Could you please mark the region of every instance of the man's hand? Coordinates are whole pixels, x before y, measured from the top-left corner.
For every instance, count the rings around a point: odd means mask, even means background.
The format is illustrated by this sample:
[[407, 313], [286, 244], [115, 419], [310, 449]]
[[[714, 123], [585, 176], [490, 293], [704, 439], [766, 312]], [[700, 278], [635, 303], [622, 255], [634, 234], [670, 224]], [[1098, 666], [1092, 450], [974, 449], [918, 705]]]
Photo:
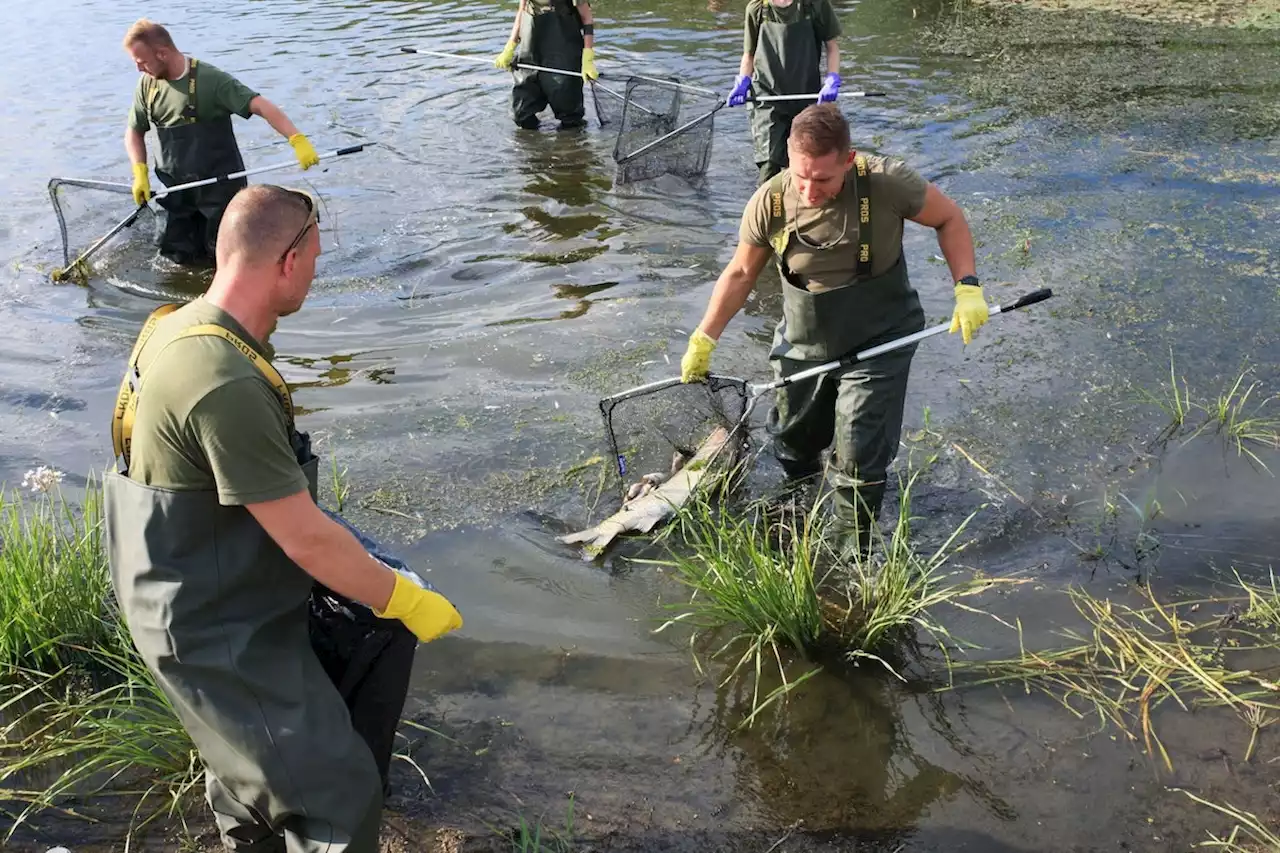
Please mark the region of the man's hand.
[[681, 361], [681, 382], [686, 383], [704, 380], [709, 373], [711, 356], [717, 344], [716, 340], [707, 335], [698, 328], [690, 337], [686, 352]]
[[141, 205], [149, 199], [151, 192], [147, 162], [134, 162], [132, 166], [133, 177], [132, 188], [132, 194], [135, 204]]
[[462, 618], [454, 606], [439, 593], [421, 587], [401, 573], [396, 572], [394, 588], [386, 608], [380, 611], [375, 608], [374, 613], [381, 618], [398, 619], [422, 642], [429, 642], [463, 626]]
[[305, 170], [319, 163], [319, 156], [305, 134], [300, 132], [288, 137], [288, 142], [293, 148], [300, 166]]
[[819, 94], [818, 102], [821, 103], [835, 101], [838, 96], [840, 87], [842, 82], [839, 74], [833, 72], [827, 74]]
[[507, 70], [511, 68], [516, 48], [516, 43], [513, 39], [507, 42], [504, 48], [494, 60], [494, 66], [500, 69]]
[[983, 297], [981, 285], [957, 284], [955, 288], [956, 302], [950, 327], [949, 334], [961, 330], [964, 344], [969, 344], [973, 336], [981, 326], [985, 324], [989, 317], [989, 309]]
[[594, 63], [594, 48], [584, 48], [582, 53], [581, 72], [587, 80], [594, 80], [598, 79], [599, 75]]
[[740, 106], [746, 102], [751, 83], [751, 76], [747, 74], [739, 74], [735, 79], [734, 85], [726, 101], [727, 107]]

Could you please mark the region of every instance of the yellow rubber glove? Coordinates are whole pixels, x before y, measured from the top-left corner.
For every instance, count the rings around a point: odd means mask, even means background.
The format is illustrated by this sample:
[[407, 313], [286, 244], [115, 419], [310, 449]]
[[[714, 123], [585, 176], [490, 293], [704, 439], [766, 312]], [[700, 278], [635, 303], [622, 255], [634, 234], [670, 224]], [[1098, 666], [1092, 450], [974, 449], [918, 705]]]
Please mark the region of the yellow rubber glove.
[[310, 142], [303, 133], [296, 133], [288, 138], [288, 142], [294, 149], [299, 165], [305, 170], [319, 163], [319, 156]]
[[599, 75], [594, 63], [594, 48], [584, 48], [582, 55], [581, 73], [588, 79], [593, 80], [598, 79]]
[[981, 326], [987, 322], [989, 315], [988, 307], [984, 300], [981, 286], [957, 284], [955, 288], [956, 302], [949, 331], [951, 334], [961, 329], [964, 343], [969, 344], [973, 336]]
[[454, 606], [440, 594], [419, 586], [397, 571], [393, 592], [384, 611], [373, 610], [378, 617], [398, 619], [422, 642], [429, 642], [463, 626], [462, 618]]
[[709, 374], [711, 355], [717, 344], [716, 340], [707, 335], [698, 328], [690, 337], [686, 352], [681, 361], [681, 382], [688, 383], [703, 380]]
[[133, 199], [136, 204], [140, 205], [147, 201], [151, 194], [148, 167], [145, 162], [132, 164], [133, 177], [132, 190]]
[[494, 60], [494, 67], [506, 70], [511, 68], [516, 48], [516, 42], [513, 40], [508, 42], [504, 48]]

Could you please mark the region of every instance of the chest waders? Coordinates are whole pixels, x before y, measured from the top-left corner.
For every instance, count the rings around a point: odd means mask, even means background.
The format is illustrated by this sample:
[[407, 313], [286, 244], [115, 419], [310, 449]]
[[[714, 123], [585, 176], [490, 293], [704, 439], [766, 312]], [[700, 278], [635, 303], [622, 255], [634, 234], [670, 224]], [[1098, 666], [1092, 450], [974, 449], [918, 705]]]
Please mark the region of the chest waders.
[[[817, 92], [821, 85], [819, 69], [819, 44], [813, 18], [815, 13], [810, 0], [793, 0], [799, 6], [797, 19], [789, 24], [781, 21], [777, 12], [767, 0], [762, 7], [762, 18], [754, 57], [755, 69], [753, 87], [758, 95], [781, 95]], [[760, 172], [759, 183], [763, 184], [789, 164], [787, 143], [793, 119], [810, 103], [802, 101], [782, 101], [763, 104], [752, 103], [750, 123], [754, 146], [754, 160]]]
[[[526, 3], [521, 19], [519, 41], [515, 57], [517, 61], [576, 72], [581, 68], [584, 43], [581, 18], [572, 0], [554, 0], [549, 7], [540, 7], [531, 2]], [[538, 114], [549, 105], [563, 130], [586, 125], [582, 77], [516, 69], [512, 98], [513, 117], [518, 126], [528, 129], [538, 128]]]
[[[792, 480], [814, 477], [820, 472], [820, 452], [834, 444], [830, 465], [837, 533], [846, 556], [855, 547], [864, 555], [869, 551], [872, 526], [879, 517], [888, 465], [897, 457], [910, 365], [916, 348], [913, 344], [864, 362], [777, 389], [767, 428], [777, 457]], [[786, 262], [786, 252], [798, 235], [796, 215], [784, 206], [786, 172], [772, 179], [769, 194], [769, 232], [783, 285], [783, 318], [776, 327], [770, 359], [776, 379], [925, 328], [924, 315], [916, 291], [910, 283], [903, 255], [887, 272], [872, 276], [871, 236], [875, 221], [866, 158], [858, 155], [836, 203], [851, 203], [858, 219], [857, 239], [843, 239], [822, 250], [846, 253], [851, 276], [843, 287], [812, 293]]]
[[[170, 127], [156, 127], [159, 143], [155, 173], [167, 187], [179, 184], [242, 171], [244, 166], [229, 115], [210, 121], [199, 121], [197, 108], [198, 98], [199, 60], [192, 58], [188, 77], [188, 100], [181, 123]], [[217, 230], [224, 211], [234, 194], [248, 184], [244, 177], [228, 181], [222, 181], [158, 198], [158, 202], [167, 214], [159, 248], [162, 255], [179, 264], [211, 263], [214, 259]], [[152, 88], [152, 103], [159, 89]]]
[[[274, 853], [290, 853], [376, 853], [383, 793], [379, 770], [389, 758], [390, 738], [402, 709], [415, 640], [399, 623], [376, 619], [370, 611], [323, 588], [287, 557], [243, 506], [221, 506], [215, 491], [179, 491], [143, 485], [127, 477], [134, 415], [142, 382], [138, 359], [159, 318], [178, 306], [166, 305], [150, 315], [133, 350], [114, 412], [112, 438], [123, 469], [104, 478], [108, 556], [113, 588], [135, 645], [199, 750], [206, 769], [206, 796], [228, 850]], [[223, 337], [255, 365], [275, 389], [288, 416], [291, 442], [315, 500], [318, 459], [311, 451], [309, 437], [294, 430], [290, 390], [272, 365], [232, 332], [215, 324], [189, 327], [173, 339], [203, 335]], [[332, 647], [348, 638], [365, 639], [376, 622], [381, 650], [402, 648], [401, 631], [408, 636], [402, 671], [387, 677], [386, 660], [363, 645], [317, 656], [312, 644], [317, 627]], [[324, 630], [334, 620], [316, 617], [335, 601], [349, 614], [345, 635]], [[368, 716], [373, 706], [391, 716], [376, 721]], [[371, 748], [387, 752], [375, 760]]]

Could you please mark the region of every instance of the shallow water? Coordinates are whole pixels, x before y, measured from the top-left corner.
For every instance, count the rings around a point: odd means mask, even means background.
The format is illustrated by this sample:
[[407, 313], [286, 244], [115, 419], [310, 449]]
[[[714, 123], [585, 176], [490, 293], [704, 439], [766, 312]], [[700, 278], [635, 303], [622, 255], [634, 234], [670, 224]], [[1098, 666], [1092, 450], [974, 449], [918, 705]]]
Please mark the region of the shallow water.
[[[161, 1], [146, 14], [173, 25], [184, 49], [239, 76], [282, 106], [322, 151], [367, 139], [379, 145], [318, 172], [277, 174], [322, 195], [325, 252], [307, 308], [282, 322], [272, 341], [318, 448], [347, 470], [349, 517], [390, 543], [460, 603], [466, 629], [421, 651], [410, 711], [466, 745], [430, 740], [417, 753], [434, 795], [404, 765], [395, 806], [412, 815], [476, 828], [517, 810], [557, 817], [567, 790], [578, 790], [579, 826], [636, 839], [636, 848], [709, 849], [749, 833], [770, 843], [801, 818], [810, 842], [875, 836], [890, 849], [1175, 849], [1223, 823], [1164, 788], [1181, 783], [1242, 805], [1266, 803], [1264, 763], [1242, 770], [1195, 758], [1211, 745], [1243, 753], [1238, 720], [1167, 715], [1183, 756], [1174, 777], [1156, 776], [1138, 750], [1074, 718], [1050, 702], [1015, 691], [911, 696], [888, 680], [826, 675], [808, 683], [781, 729], [731, 733], [738, 705], [695, 674], [683, 638], [651, 633], [677, 591], [651, 568], [620, 556], [592, 565], [552, 537], [611, 510], [612, 492], [596, 495], [604, 446], [597, 399], [644, 381], [670, 376], [733, 243], [742, 206], [754, 186], [745, 114], [719, 112], [708, 179], [696, 186], [671, 178], [615, 189], [609, 131], [517, 133], [508, 117], [509, 77], [486, 66], [399, 53], [403, 44], [492, 57], [511, 23], [505, 4], [275, 1], [225, 3], [215, 14]], [[1197, 585], [1234, 562], [1257, 576], [1276, 552], [1273, 479], [1205, 440], [1163, 451], [1148, 444], [1165, 422], [1138, 394], [1168, 378], [1170, 356], [1198, 395], [1216, 397], [1248, 362], [1265, 398], [1276, 390], [1280, 171], [1275, 37], [1020, 13], [991, 23], [971, 11], [953, 31], [948, 3], [840, 2], [847, 86], [883, 90], [889, 97], [847, 106], [860, 146], [905, 157], [967, 209], [991, 302], [1052, 285], [1052, 301], [993, 321], [966, 351], [948, 335], [920, 346], [906, 413], [910, 430], [929, 424], [940, 460], [919, 500], [921, 536], [937, 538], [981, 505], [969, 562], [995, 574], [1027, 573], [1041, 583], [991, 606], [1020, 618], [1043, 642], [1072, 616], [1058, 588], [1078, 579], [1123, 596], [1134, 571], [1171, 585]], [[109, 415], [123, 360], [155, 296], [197, 293], [202, 281], [115, 253], [86, 287], [48, 282], [62, 254], [45, 184], [53, 175], [128, 180], [120, 138], [136, 72], [117, 45], [133, 13], [96, 1], [0, 11], [11, 34], [4, 70], [0, 309], [0, 477], [12, 483], [40, 463], [78, 474], [110, 465]], [[659, 70], [717, 90], [732, 82], [743, 3], [638, 1], [599, 9], [599, 66], [607, 76]], [[1160, 558], [1136, 566], [1121, 544], [1103, 565], [1081, 562], [1077, 551], [1111, 535], [1094, 517], [1103, 495], [1160, 496]], [[778, 307], [777, 278], [770, 273], [715, 352], [716, 371], [760, 380]], [[908, 229], [906, 257], [931, 323], [948, 317], [952, 296], [930, 232]], [[259, 121], [235, 124], [250, 166], [289, 159], [290, 151]], [[955, 614], [954, 630], [1009, 653], [1017, 637], [986, 619]], [[75, 53], [49, 58], [47, 33], [75, 33]], [[763, 459], [761, 488], [777, 478]], [[956, 444], [995, 476], [978, 473]]]

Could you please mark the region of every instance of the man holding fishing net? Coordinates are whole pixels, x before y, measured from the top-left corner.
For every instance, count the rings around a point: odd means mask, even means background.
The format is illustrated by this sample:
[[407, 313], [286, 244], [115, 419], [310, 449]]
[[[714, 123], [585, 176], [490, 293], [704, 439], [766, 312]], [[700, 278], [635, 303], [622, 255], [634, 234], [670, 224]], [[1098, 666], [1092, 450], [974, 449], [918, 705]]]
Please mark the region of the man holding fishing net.
[[[744, 49], [738, 74], [727, 100], [728, 106], [740, 106], [750, 98], [750, 94], [771, 96], [796, 95], [818, 92], [819, 102], [834, 101], [838, 96], [840, 87], [838, 38], [841, 33], [840, 24], [830, 0], [750, 0], [746, 9], [744, 25]], [[754, 145], [754, 156], [761, 185], [787, 165], [787, 139], [793, 119], [807, 104], [803, 99], [751, 104], [751, 129]], [[820, 81], [820, 54], [825, 54], [827, 71], [826, 77]]]
[[[320, 246], [316, 202], [306, 193], [257, 184], [240, 191], [226, 208], [217, 249], [217, 270], [206, 294], [183, 306], [162, 306], [147, 319], [129, 361], [112, 424], [113, 445], [124, 466], [104, 479], [107, 551], [113, 589], [135, 645], [198, 749], [206, 771], [206, 796], [228, 850], [262, 853], [376, 853], [387, 763], [403, 704], [415, 641], [428, 642], [461, 627], [461, 617], [449, 600], [316, 503], [318, 461], [307, 435], [296, 431], [290, 389], [270, 362], [275, 352], [265, 342], [280, 318], [300, 310], [312, 282]], [[342, 611], [352, 645], [339, 650], [343, 637], [316, 638], [317, 607]], [[379, 672], [384, 651], [408, 633], [408, 657]], [[321, 634], [336, 623], [322, 614]]]
[[[155, 172], [166, 186], [233, 174], [245, 169], [230, 118], [233, 113], [247, 119], [254, 115], [261, 116], [292, 145], [299, 164], [305, 170], [320, 162], [316, 150], [279, 107], [214, 66], [181, 53], [166, 28], [145, 18], [136, 21], [125, 34], [124, 45], [140, 72], [125, 136], [125, 146], [133, 168], [132, 190], [135, 203], [143, 204], [151, 195], [145, 134], [154, 124], [159, 142]], [[214, 260], [219, 221], [232, 197], [248, 183], [243, 177], [160, 197], [159, 202], [166, 211], [166, 221], [159, 247], [161, 254], [178, 264], [207, 264]]]
[[[775, 257], [783, 284], [783, 317], [777, 327], [770, 357], [776, 379], [923, 330], [925, 318], [917, 293], [909, 281], [901, 244], [906, 219], [937, 230], [937, 241], [955, 282], [955, 306], [949, 331], [961, 331], [966, 345], [989, 317], [976, 272], [973, 241], [962, 210], [951, 199], [899, 160], [860, 154], [852, 150], [848, 123], [834, 103], [809, 106], [794, 119], [788, 144], [790, 165], [756, 190], [744, 211], [736, 254], [719, 277], [701, 323], [690, 338], [681, 366], [684, 383], [706, 378], [715, 344], [731, 318], [741, 309], [768, 259]], [[830, 464], [836, 523], [842, 553], [863, 558], [870, 552], [872, 526], [879, 518], [888, 467], [898, 451], [910, 365], [917, 345], [913, 343], [875, 357], [779, 388], [767, 423], [776, 454], [790, 480], [803, 482], [820, 474], [820, 454], [835, 442]]]
[[[594, 18], [588, 0], [520, 0], [508, 43], [494, 61], [495, 67], [510, 70], [514, 63], [516, 82], [511, 93], [514, 122], [523, 129], [537, 129], [539, 125], [538, 113], [550, 105], [562, 131], [586, 126], [583, 92], [583, 79], [599, 79], [594, 62]], [[518, 67], [520, 62], [572, 72], [580, 68], [579, 74], [524, 70]]]

